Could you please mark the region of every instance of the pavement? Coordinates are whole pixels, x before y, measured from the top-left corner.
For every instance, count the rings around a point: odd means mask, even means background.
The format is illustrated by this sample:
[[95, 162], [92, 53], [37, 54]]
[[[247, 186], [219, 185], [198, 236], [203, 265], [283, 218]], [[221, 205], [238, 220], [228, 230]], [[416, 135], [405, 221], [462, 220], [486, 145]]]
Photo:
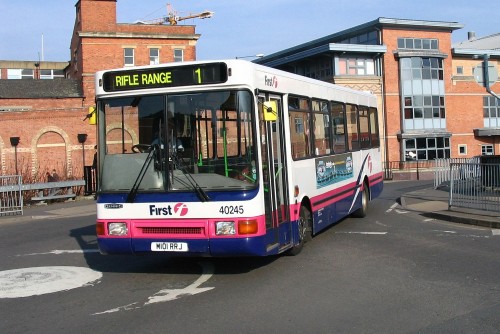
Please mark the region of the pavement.
[[15, 223], [40, 222], [45, 220], [65, 218], [90, 216], [88, 221], [95, 224], [96, 206], [96, 202], [92, 196], [82, 196], [77, 198], [74, 200], [69, 200], [64, 202], [48, 203], [42, 203], [35, 205], [24, 206], [23, 211], [23, 215], [14, 215], [0, 216], [0, 225]]
[[453, 206], [449, 208], [449, 188], [445, 186], [435, 189], [432, 187], [405, 193], [400, 199], [400, 204], [404, 210], [418, 212], [424, 216], [432, 218], [457, 223], [473, 225], [492, 228], [500, 228], [500, 212], [489, 211], [457, 207]]
[[[467, 224], [500, 229], [500, 212], [495, 212], [453, 207], [448, 207], [449, 188], [443, 186], [435, 190], [431, 185], [430, 187], [405, 193], [400, 199], [399, 203], [403, 210], [415, 212], [427, 217], [456, 223]], [[38, 205], [26, 206], [23, 211], [23, 215], [11, 216], [0, 216], [0, 225], [11, 223], [32, 222], [42, 221], [48, 219], [54, 219], [84, 216], [89, 216], [90, 221], [95, 222], [96, 206], [93, 196], [79, 197], [75, 200], [44, 205]]]

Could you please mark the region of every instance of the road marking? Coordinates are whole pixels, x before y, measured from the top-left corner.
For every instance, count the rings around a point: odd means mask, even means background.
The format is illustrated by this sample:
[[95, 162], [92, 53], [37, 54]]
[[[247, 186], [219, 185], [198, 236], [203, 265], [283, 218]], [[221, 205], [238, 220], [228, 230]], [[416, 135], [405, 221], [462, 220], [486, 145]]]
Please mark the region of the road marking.
[[334, 233], [341, 234], [355, 234], [372, 235], [385, 235], [389, 232], [336, 232]]
[[387, 213], [391, 212], [392, 210], [396, 208], [399, 204], [398, 203], [394, 203], [386, 212]]
[[375, 224], [385, 227], [389, 226], [378, 221], [375, 221]]
[[56, 255], [67, 254], [76, 254], [93, 253], [97, 253], [100, 251], [97, 249], [84, 249], [80, 250], [54, 250], [49, 252], [37, 253], [18, 255], [16, 256], [26, 256], [45, 255], [52, 254]]
[[101, 279], [103, 273], [83, 267], [61, 266], [54, 266], [50, 267], [40, 267], [24, 268], [2, 271], [0, 273], [0, 298], [20, 298], [46, 294], [69, 290], [89, 285]]
[[194, 282], [185, 288], [179, 289], [165, 289], [161, 290], [154, 295], [148, 298], [149, 300], [144, 305], [174, 300], [178, 298], [183, 295], [192, 295], [197, 294], [208, 291], [213, 289], [213, 287], [199, 288], [199, 286], [209, 280], [214, 273], [214, 269], [212, 264], [202, 264], [203, 272], [201, 276]]
[[199, 288], [199, 286], [209, 280], [214, 275], [214, 268], [212, 263], [200, 263], [202, 270], [202, 274], [196, 281], [184, 288], [178, 289], [163, 289], [149, 297], [147, 301], [143, 303], [139, 302], [135, 302], [122, 306], [110, 309], [106, 311], [94, 313], [93, 315], [99, 315], [136, 309], [152, 304], [170, 301], [186, 296], [193, 295], [208, 291], [214, 289], [214, 287]]
[[495, 236], [500, 236], [500, 229], [492, 229], [492, 235]]

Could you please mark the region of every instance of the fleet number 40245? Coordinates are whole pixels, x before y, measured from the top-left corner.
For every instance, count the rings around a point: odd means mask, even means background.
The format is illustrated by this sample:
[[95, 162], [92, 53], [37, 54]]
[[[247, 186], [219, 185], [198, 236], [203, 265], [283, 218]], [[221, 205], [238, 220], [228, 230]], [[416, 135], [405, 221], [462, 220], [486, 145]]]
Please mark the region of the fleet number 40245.
[[244, 212], [244, 208], [243, 205], [238, 205], [240, 206], [221, 206], [219, 210], [219, 213], [226, 215], [241, 214], [245, 213]]

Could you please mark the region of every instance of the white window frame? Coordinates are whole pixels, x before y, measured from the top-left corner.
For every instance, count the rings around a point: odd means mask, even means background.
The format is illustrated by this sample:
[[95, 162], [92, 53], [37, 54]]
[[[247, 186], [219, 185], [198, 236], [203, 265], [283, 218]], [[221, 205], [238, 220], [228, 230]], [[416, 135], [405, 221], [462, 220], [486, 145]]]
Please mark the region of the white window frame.
[[[149, 49], [150, 65], [153, 65], [160, 64], [160, 49], [158, 48], [151, 48]], [[156, 53], [155, 55], [152, 53]]]
[[494, 145], [488, 144], [484, 144], [486, 145], [481, 145], [481, 155], [494, 155]]
[[[174, 49], [173, 52], [174, 62], [180, 62], [184, 61], [184, 50], [182, 49]], [[180, 51], [180, 55], [178, 54]]]
[[461, 155], [467, 155], [467, 145], [465, 144], [461, 144], [459, 145], [458, 146], [458, 154]]
[[[134, 48], [126, 47], [122, 50], [124, 50], [124, 65], [125, 67], [130, 66], [134, 66], [135, 64], [135, 50]], [[127, 50], [131, 50], [132, 51], [132, 55], [127, 55]], [[127, 62], [127, 60], [130, 60], [131, 58], [132, 62]]]

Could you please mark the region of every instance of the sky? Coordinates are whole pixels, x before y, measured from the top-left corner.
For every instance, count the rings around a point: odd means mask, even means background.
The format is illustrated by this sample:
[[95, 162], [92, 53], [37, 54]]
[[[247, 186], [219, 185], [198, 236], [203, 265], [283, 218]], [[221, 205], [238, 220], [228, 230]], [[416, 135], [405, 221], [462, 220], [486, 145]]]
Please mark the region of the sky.
[[[214, 17], [206, 19], [191, 19], [180, 22], [183, 24], [196, 25], [196, 33], [201, 35], [197, 45], [197, 60], [208, 60], [253, 56], [259, 54], [267, 55], [371, 21], [380, 17], [405, 19], [456, 22], [465, 25], [462, 29], [455, 31], [452, 36], [453, 43], [467, 40], [467, 32], [474, 31], [477, 37], [492, 35], [500, 32], [500, 19], [498, 15], [500, 2], [491, 2], [488, 6], [469, 0], [313, 0], [211, 0], [170, 0], [171, 8], [179, 16], [186, 16], [208, 10], [214, 12]], [[70, 61], [70, 42], [75, 20], [75, 5], [78, 0], [0, 0], [0, 60], [25, 60]], [[117, 0], [117, 23], [132, 23], [139, 20], [153, 20], [167, 16], [167, 2], [160, 0]]]

